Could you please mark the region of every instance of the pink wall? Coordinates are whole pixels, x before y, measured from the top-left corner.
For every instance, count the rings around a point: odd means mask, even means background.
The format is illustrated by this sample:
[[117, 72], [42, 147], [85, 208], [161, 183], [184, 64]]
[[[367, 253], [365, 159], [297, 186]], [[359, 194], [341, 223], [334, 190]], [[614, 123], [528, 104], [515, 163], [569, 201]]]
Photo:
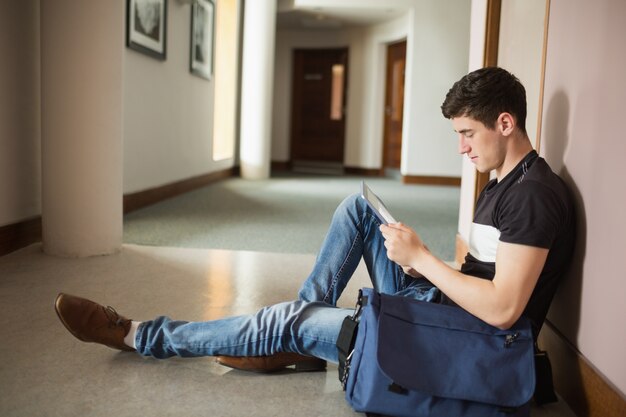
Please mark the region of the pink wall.
[[548, 318], [622, 394], [626, 393], [626, 277], [624, 265], [626, 254], [626, 139], [626, 46], [626, 0], [551, 0], [546, 66], [541, 151], [552, 166], [572, 186], [578, 205], [579, 243], [573, 270], [557, 295]]

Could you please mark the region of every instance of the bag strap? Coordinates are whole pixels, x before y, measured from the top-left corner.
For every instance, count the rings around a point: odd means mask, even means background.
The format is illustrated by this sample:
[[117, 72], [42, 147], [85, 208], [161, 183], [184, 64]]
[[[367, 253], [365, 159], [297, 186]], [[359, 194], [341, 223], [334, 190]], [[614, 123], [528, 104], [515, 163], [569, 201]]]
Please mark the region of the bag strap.
[[338, 368], [338, 377], [342, 384], [342, 387], [345, 391], [350, 366], [350, 362], [357, 336], [360, 317], [363, 306], [367, 304], [367, 296], [364, 296], [362, 290], [359, 290], [359, 294], [353, 315], [345, 317], [339, 334], [337, 340], [336, 344], [338, 351], [338, 359], [339, 363]]
[[553, 385], [553, 378], [551, 364], [547, 352], [539, 349], [537, 343], [535, 343], [534, 351], [536, 383], [533, 399], [537, 405], [542, 405], [550, 403], [557, 402], [558, 398], [555, 393]]

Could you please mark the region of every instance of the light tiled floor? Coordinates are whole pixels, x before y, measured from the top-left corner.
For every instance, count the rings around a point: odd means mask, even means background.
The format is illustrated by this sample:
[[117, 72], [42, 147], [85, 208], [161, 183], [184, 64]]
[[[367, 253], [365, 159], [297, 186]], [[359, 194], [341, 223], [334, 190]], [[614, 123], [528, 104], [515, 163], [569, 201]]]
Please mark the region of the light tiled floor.
[[[254, 252], [168, 248], [127, 245], [117, 255], [79, 259], [62, 259], [43, 254], [39, 245], [34, 245], [0, 259], [0, 294], [2, 341], [0, 345], [0, 415], [5, 417], [22, 416], [258, 416], [357, 416], [346, 404], [336, 374], [336, 366], [331, 365], [327, 372], [311, 373], [286, 372], [275, 375], [258, 375], [228, 369], [215, 364], [211, 358], [156, 360], [77, 341], [63, 327], [54, 313], [53, 303], [58, 291], [76, 294], [113, 306], [122, 314], [138, 320], [149, 319], [161, 314], [188, 320], [207, 320], [234, 314], [251, 313], [261, 306], [293, 298], [315, 259], [310, 255], [289, 255]], [[357, 288], [368, 285], [366, 270], [361, 266], [340, 304], [352, 307]], [[533, 409], [533, 417], [573, 417], [562, 401], [549, 407]]]

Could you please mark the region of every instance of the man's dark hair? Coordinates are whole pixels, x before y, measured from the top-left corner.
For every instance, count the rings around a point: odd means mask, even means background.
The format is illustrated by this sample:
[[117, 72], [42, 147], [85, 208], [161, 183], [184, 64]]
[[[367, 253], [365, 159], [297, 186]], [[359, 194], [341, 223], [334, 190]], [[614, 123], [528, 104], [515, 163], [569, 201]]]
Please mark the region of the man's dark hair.
[[487, 67], [472, 72], [466, 75], [454, 84], [447, 94], [441, 108], [443, 115], [448, 119], [465, 116], [481, 122], [490, 129], [494, 129], [498, 118], [501, 113], [506, 112], [510, 114], [515, 118], [517, 125], [523, 133], [526, 133], [525, 122], [527, 113], [525, 88], [514, 75], [499, 67]]

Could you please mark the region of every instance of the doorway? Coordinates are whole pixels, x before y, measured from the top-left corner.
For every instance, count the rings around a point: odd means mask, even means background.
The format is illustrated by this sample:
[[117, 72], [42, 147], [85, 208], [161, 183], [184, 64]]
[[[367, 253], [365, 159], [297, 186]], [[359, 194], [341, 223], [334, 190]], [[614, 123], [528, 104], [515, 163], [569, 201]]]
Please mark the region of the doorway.
[[385, 100], [384, 117], [383, 162], [383, 169], [386, 174], [391, 174], [400, 175], [401, 162], [404, 94], [406, 58], [406, 40], [388, 45], [387, 50]]
[[348, 49], [294, 49], [294, 59], [291, 126], [291, 161], [294, 169], [299, 165], [327, 168], [342, 168], [344, 157], [345, 129], [345, 103], [347, 84], [347, 70]]

